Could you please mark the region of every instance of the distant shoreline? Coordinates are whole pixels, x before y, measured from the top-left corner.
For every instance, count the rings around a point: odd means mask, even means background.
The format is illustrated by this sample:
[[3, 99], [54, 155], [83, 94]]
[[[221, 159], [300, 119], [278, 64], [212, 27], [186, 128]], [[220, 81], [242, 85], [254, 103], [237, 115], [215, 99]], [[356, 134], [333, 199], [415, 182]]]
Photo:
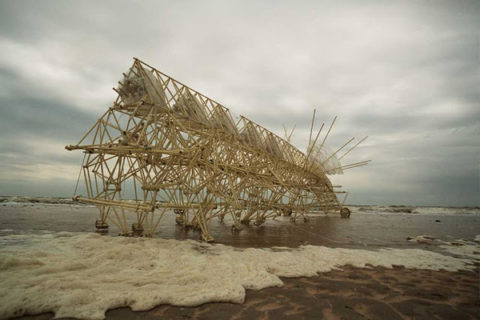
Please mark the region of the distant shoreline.
[[[75, 201], [70, 197], [44, 197], [28, 196], [2, 195], [0, 198], [0, 204], [5, 202], [28, 203], [35, 203], [58, 204], [69, 204], [86, 205], [79, 202]], [[376, 207], [399, 208], [441, 208], [464, 209], [480, 209], [480, 205], [476, 206], [453, 206], [431, 205], [419, 205], [397, 204], [358, 204], [348, 203], [344, 206], [359, 207]]]

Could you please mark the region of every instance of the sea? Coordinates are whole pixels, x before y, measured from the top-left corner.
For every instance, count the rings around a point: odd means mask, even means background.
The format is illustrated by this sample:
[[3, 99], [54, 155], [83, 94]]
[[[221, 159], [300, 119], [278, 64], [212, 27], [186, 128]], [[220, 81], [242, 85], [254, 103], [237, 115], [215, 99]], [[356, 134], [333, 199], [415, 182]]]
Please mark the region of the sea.
[[[458, 272], [474, 270], [480, 262], [480, 207], [435, 207], [354, 205], [348, 206], [352, 212], [350, 219], [343, 219], [337, 214], [325, 214], [315, 211], [308, 213], [306, 222], [302, 218], [292, 223], [289, 217], [280, 216], [260, 226], [246, 226], [238, 232], [231, 229], [232, 221], [227, 218], [223, 221], [213, 220], [210, 224], [210, 231], [215, 240], [213, 244], [200, 241], [200, 234], [192, 230], [185, 230], [175, 224], [174, 212], [167, 212], [153, 238], [117, 236], [118, 230], [112, 225], [107, 235], [96, 234], [94, 224], [98, 214], [95, 206], [81, 204], [65, 198], [0, 197], [0, 318], [54, 311], [56, 317], [103, 319], [108, 309], [128, 306], [134, 310], [147, 310], [159, 304], [194, 306], [209, 302], [243, 303], [247, 290], [258, 290], [274, 286], [282, 286], [284, 277], [310, 277], [349, 265], [360, 268], [382, 267], [439, 270]], [[133, 214], [129, 221], [133, 223]]]

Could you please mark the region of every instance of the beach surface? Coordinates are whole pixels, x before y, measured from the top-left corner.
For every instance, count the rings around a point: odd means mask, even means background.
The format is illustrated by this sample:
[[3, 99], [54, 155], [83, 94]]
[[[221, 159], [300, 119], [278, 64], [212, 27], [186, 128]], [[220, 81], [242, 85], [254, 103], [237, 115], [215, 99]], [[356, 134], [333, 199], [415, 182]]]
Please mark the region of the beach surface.
[[310, 214], [308, 222], [291, 223], [287, 217], [281, 217], [260, 227], [250, 226], [238, 233], [232, 233], [230, 221], [212, 222], [211, 231], [218, 244], [212, 245], [198, 242], [199, 233], [186, 231], [174, 225], [174, 214], [167, 215], [154, 239], [116, 237], [114, 228], [110, 229], [111, 237], [92, 234], [97, 208], [53, 200], [48, 203], [8, 199], [0, 204], [0, 282], [0, 313], [3, 317], [20, 316], [24, 318], [45, 319], [60, 317], [127, 319], [171, 318], [218, 319], [222, 318], [309, 319], [476, 319], [480, 313], [479, 238], [480, 208], [434, 208], [354, 206], [351, 219], [341, 219], [337, 216]]

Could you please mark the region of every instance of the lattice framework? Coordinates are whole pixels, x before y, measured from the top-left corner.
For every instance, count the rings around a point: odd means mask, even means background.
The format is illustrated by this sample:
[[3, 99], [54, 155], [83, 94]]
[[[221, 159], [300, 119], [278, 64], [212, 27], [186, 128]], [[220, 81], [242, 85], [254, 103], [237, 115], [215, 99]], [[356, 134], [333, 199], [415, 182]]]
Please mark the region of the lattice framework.
[[[321, 162], [315, 156], [323, 147], [333, 125], [329, 129], [320, 146], [316, 146], [321, 130], [313, 140], [311, 131], [309, 152], [304, 154], [285, 140], [243, 116], [235, 123], [228, 109], [211, 99], [135, 58], [133, 65], [115, 90], [119, 94], [112, 107], [107, 110], [75, 145], [66, 146], [68, 150], [84, 150], [85, 156], [81, 171], [87, 195], [75, 195], [74, 200], [96, 204], [100, 213], [96, 228], [107, 229], [109, 223], [115, 224], [123, 235], [137, 234], [152, 237], [167, 209], [173, 209], [177, 215], [176, 222], [183, 226], [199, 229], [204, 240], [213, 241], [208, 225], [215, 216], [222, 219], [228, 214], [233, 218], [235, 229], [240, 229], [242, 224], [262, 225], [267, 219], [283, 214], [290, 214], [292, 221], [300, 217], [307, 219], [306, 213], [315, 208], [325, 212], [340, 211], [344, 208], [336, 195], [345, 191], [336, 190], [326, 175], [365, 164], [369, 161], [327, 169], [324, 164], [334, 158], [351, 140]], [[133, 214], [137, 217], [131, 231], [127, 223], [126, 214]], [[363, 139], [342, 156], [354, 149]]]

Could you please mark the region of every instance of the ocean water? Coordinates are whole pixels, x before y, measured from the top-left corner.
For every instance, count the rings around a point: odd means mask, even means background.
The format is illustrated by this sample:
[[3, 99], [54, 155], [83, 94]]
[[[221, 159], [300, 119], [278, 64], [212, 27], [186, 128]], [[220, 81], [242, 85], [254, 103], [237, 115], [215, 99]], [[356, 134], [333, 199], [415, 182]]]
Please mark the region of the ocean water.
[[[406, 241], [406, 238], [421, 235], [429, 235], [445, 241], [451, 241], [459, 239], [472, 240], [480, 231], [480, 208], [409, 207], [405, 206], [348, 206], [352, 211], [351, 219], [341, 219], [337, 214], [327, 215], [316, 212], [309, 213], [309, 221], [305, 224], [301, 218], [295, 223], [291, 223], [289, 217], [278, 217], [274, 220], [269, 220], [260, 227], [250, 226], [237, 233], [231, 233], [232, 222], [227, 215], [224, 223], [214, 219], [210, 225], [211, 233], [217, 242], [238, 247], [254, 247], [258, 248], [276, 246], [296, 247], [303, 244], [321, 245], [352, 248], [359, 247], [411, 247], [413, 243]], [[97, 207], [77, 203], [70, 199], [50, 198], [0, 197], [0, 230], [6, 229], [16, 233], [37, 233], [47, 231], [91, 232], [95, 230], [94, 225], [98, 215]], [[167, 239], [189, 239], [200, 240], [199, 233], [192, 231], [187, 232], [175, 225], [175, 215], [171, 212], [167, 212], [162, 220], [155, 236]], [[110, 235], [115, 235], [119, 232], [114, 225], [110, 225]], [[134, 222], [133, 216], [128, 216], [130, 224]]]
[[199, 234], [175, 226], [173, 213], [167, 216], [154, 238], [131, 238], [115, 236], [116, 230], [112, 227], [110, 235], [102, 236], [92, 232], [96, 214], [96, 207], [75, 204], [63, 199], [6, 198], [0, 204], [0, 318], [51, 311], [58, 317], [71, 317], [102, 320], [107, 309], [129, 306], [134, 310], [146, 310], [160, 304], [191, 306], [213, 301], [243, 303], [247, 289], [258, 290], [268, 287], [282, 285], [282, 277], [314, 276], [347, 265], [363, 268], [374, 266], [453, 271], [473, 269], [480, 260], [480, 210], [476, 208], [429, 208], [360, 206], [352, 207], [352, 219], [340, 219], [337, 215], [309, 214], [310, 221], [292, 224], [287, 217], [281, 217], [260, 227], [247, 227], [239, 233], [231, 233], [231, 221], [211, 222], [211, 230], [218, 243], [210, 244], [198, 241]]

